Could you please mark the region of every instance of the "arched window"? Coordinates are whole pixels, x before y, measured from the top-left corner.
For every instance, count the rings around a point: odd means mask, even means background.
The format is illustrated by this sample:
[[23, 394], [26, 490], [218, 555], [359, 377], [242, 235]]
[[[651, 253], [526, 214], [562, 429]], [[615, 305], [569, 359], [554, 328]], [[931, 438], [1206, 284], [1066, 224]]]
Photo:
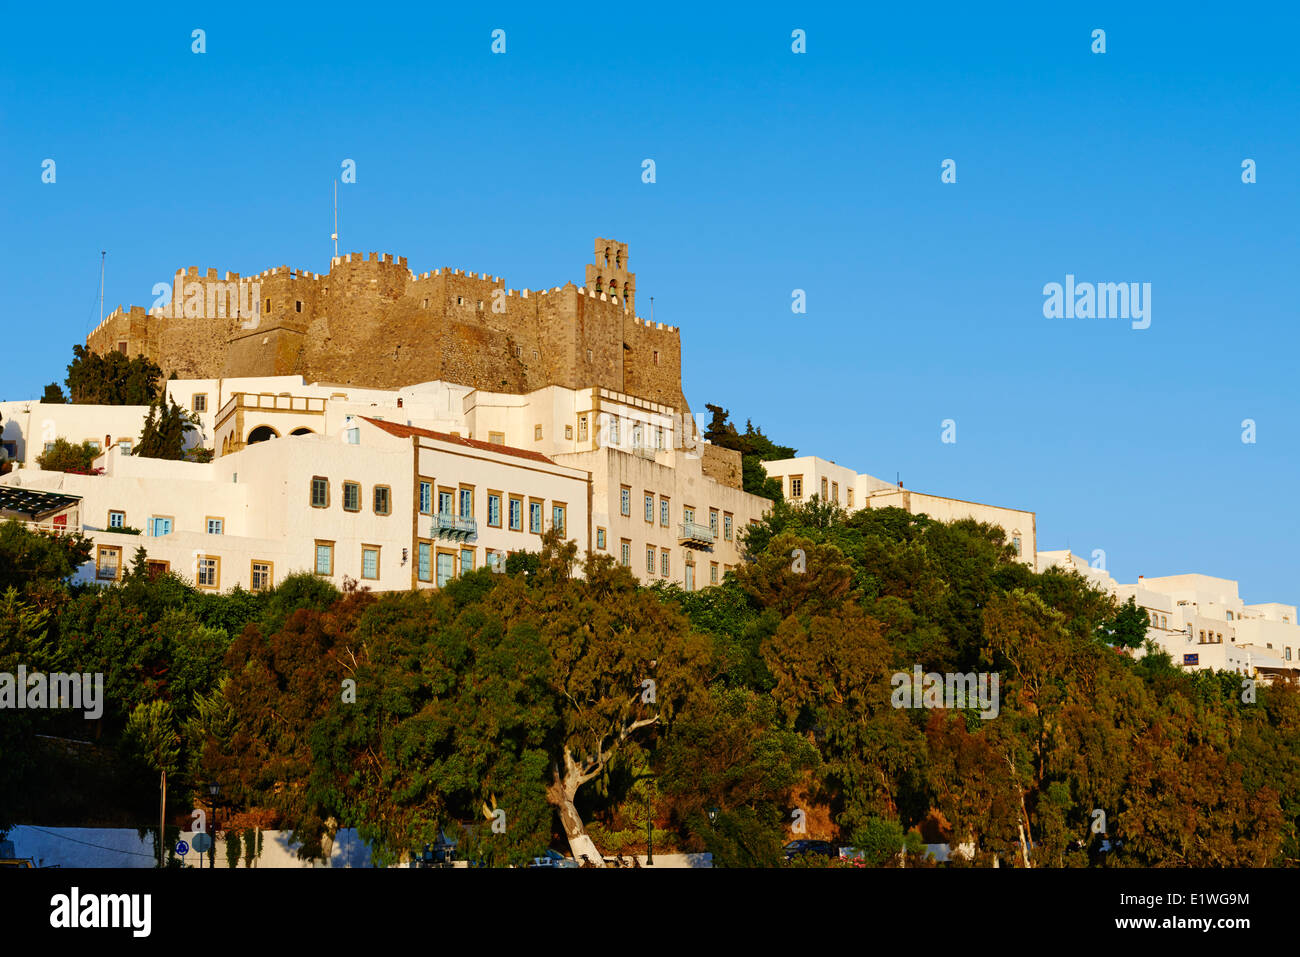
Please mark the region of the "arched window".
[[255, 428], [250, 432], [246, 443], [249, 445], [279, 437], [278, 433], [269, 426], [263, 425]]
[[307, 427], [300, 427], [293, 430], [290, 434], [294, 436], [315, 434], [313, 430]]

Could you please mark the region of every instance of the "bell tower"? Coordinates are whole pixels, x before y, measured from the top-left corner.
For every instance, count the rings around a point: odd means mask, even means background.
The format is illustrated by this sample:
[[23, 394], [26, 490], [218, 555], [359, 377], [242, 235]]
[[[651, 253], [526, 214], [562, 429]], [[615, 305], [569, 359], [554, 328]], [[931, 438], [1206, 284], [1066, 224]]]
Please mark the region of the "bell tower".
[[623, 304], [635, 314], [635, 275], [629, 269], [627, 244], [603, 238], [596, 238], [594, 246], [594, 263], [586, 266], [585, 284], [588, 289], [607, 294], [609, 298]]

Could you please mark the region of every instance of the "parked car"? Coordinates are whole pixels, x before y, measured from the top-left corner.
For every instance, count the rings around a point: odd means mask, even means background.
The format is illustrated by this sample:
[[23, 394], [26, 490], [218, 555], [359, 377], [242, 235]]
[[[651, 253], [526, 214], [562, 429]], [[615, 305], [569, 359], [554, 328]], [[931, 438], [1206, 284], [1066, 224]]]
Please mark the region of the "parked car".
[[574, 860], [553, 849], [547, 849], [541, 856], [533, 858], [528, 867], [549, 868], [576, 868], [581, 866]]

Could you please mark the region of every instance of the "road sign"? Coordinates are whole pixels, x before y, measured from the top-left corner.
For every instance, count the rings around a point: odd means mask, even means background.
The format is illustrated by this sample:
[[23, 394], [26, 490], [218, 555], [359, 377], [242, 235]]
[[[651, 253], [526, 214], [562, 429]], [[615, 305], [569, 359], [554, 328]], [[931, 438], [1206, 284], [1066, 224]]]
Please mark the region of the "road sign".
[[176, 854], [183, 857], [187, 854], [190, 848], [186, 842], [182, 840], [176, 844], [175, 849]]
[[194, 835], [193, 842], [193, 849], [200, 854], [206, 853], [212, 847], [212, 839], [209, 835], [202, 833]]

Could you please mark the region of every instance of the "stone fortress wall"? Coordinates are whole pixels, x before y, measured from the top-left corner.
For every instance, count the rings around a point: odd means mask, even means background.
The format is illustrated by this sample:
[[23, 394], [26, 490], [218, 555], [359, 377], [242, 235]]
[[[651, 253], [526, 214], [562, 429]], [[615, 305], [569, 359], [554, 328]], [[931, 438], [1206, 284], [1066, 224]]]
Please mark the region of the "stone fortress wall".
[[498, 392], [524, 393], [550, 385], [580, 388], [599, 386], [690, 412], [681, 388], [681, 350], [679, 328], [641, 319], [635, 312], [635, 274], [628, 270], [628, 245], [597, 237], [583, 287], [571, 283], [543, 290], [508, 289], [500, 277], [447, 268], [416, 274], [401, 256], [352, 253], [334, 258], [326, 275], [282, 266], [247, 276], [194, 267], [176, 271], [170, 306], [155, 309], [117, 307], [87, 338], [87, 347], [100, 354], [116, 350], [146, 356], [180, 378], [301, 375], [310, 381], [388, 389], [423, 381], [444, 380]]

